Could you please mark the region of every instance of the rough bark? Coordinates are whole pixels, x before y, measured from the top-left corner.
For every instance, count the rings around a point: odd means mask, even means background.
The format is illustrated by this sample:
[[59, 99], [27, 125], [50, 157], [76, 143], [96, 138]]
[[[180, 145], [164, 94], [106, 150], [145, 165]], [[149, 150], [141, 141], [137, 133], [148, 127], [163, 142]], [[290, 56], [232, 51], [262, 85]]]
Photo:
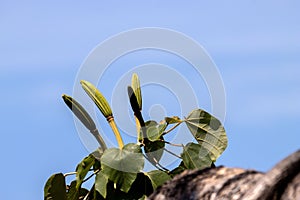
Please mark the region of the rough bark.
[[184, 200], [235, 200], [239, 199], [244, 200], [300, 200], [300, 150], [297, 151], [277, 164], [276, 166], [266, 173], [256, 171], [237, 168], [227, 168], [225, 167], [209, 168], [202, 170], [198, 170], [186, 171], [166, 183], [155, 191], [149, 198], [151, 200], [171, 200], [175, 199]]

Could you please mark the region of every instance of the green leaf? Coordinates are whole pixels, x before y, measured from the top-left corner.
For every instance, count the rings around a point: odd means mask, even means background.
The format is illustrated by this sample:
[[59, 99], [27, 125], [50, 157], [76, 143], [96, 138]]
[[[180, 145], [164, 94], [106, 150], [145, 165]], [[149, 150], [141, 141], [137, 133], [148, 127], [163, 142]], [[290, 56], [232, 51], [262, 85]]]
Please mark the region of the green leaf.
[[93, 155], [95, 159], [95, 162], [93, 166], [94, 171], [95, 171], [101, 168], [100, 158], [101, 158], [103, 154], [103, 150], [101, 148], [97, 148], [97, 150], [96, 150], [90, 154]]
[[146, 129], [146, 134], [148, 139], [153, 142], [159, 140], [161, 137], [167, 126], [167, 125], [168, 124], [164, 123], [159, 124], [155, 121], [150, 120], [145, 123]]
[[165, 120], [167, 124], [171, 124], [183, 122], [182, 121], [178, 116], [173, 116], [171, 117], [165, 117]]
[[153, 187], [151, 181], [148, 176], [144, 173], [143, 172], [139, 172], [136, 179], [132, 185], [128, 193], [126, 194], [129, 194], [128, 197], [130, 196], [132, 197], [128, 199], [137, 199], [143, 196], [144, 195], [151, 195], [149, 194], [153, 193]]
[[213, 162], [215, 162], [217, 158], [221, 155], [226, 148], [228, 143], [226, 134], [225, 130], [220, 121], [205, 111], [200, 109], [195, 109], [197, 110], [193, 110], [185, 120], [186, 124], [190, 131], [201, 146], [209, 151], [209, 154]]
[[172, 179], [171, 178], [167, 173], [160, 170], [155, 170], [145, 173], [146, 177], [147, 175], [151, 181], [153, 188], [155, 189], [159, 186], [160, 186], [168, 180]]
[[80, 188], [78, 191], [76, 188], [76, 181], [72, 181], [70, 185], [69, 187], [68, 185], [67, 198], [69, 200], [74, 200], [83, 199], [89, 191], [88, 190], [84, 188]]
[[107, 188], [107, 192], [106, 199], [113, 200], [130, 200], [139, 199], [143, 197], [144, 195], [146, 196], [151, 194], [152, 192], [153, 194], [153, 188], [150, 180], [148, 176], [141, 172], [140, 171], [137, 175], [137, 177], [133, 183], [129, 191], [126, 193], [122, 191], [117, 187], [114, 187], [114, 183], [112, 181], [108, 181]]
[[76, 181], [72, 181], [70, 185], [69, 187], [68, 185], [67, 199], [70, 200], [78, 200], [79, 198], [79, 192], [76, 188]]
[[108, 179], [101, 171], [96, 174], [95, 183], [95, 188], [101, 195], [105, 200], [107, 193], [107, 187]]
[[137, 200], [147, 200], [147, 196], [145, 195], [142, 196], [142, 197]]
[[161, 136], [166, 127], [166, 124], [158, 124], [156, 121], [150, 120], [146, 122], [145, 123], [146, 131], [148, 139], [144, 141], [144, 150], [151, 163], [154, 164], [160, 160], [163, 154], [165, 144], [163, 141], [159, 141], [164, 139], [163, 136]]
[[63, 174], [62, 173], [58, 173], [51, 176], [47, 181], [44, 188], [44, 200], [67, 200], [66, 191], [66, 187], [65, 178]]
[[181, 155], [183, 162], [186, 168], [191, 169], [203, 169], [207, 167], [210, 167], [212, 163], [212, 161], [209, 155], [209, 152], [199, 144], [192, 143], [188, 143], [183, 149], [183, 153]]
[[84, 179], [91, 168], [95, 163], [95, 158], [94, 156], [90, 154], [90, 155], [86, 157], [77, 165], [76, 172], [77, 172], [76, 175], [77, 184], [75, 185], [78, 191]]
[[138, 76], [135, 72], [132, 76], [131, 86], [136, 97], [139, 108], [139, 110], [142, 110], [142, 96], [141, 92], [140, 83]]
[[82, 81], [80, 82], [83, 88], [90, 98], [92, 99], [99, 109], [106, 119], [107, 118], [112, 116], [112, 111], [109, 104], [105, 98], [95, 86], [89, 82], [84, 80], [80, 80]]
[[96, 126], [94, 122], [90, 116], [87, 112], [76, 100], [69, 96], [64, 94], [62, 97], [67, 106], [68, 106], [75, 115], [84, 125], [88, 130], [92, 131], [96, 129]]
[[173, 179], [174, 176], [179, 174], [183, 172], [183, 171], [187, 169], [185, 166], [183, 161], [181, 161], [181, 162], [178, 167], [177, 167], [170, 172], [170, 175]]
[[131, 143], [126, 145], [121, 149], [115, 148], [111, 148], [106, 150], [101, 158], [101, 166], [103, 174], [110, 180], [117, 184], [123, 192], [128, 192], [132, 184], [135, 180], [138, 172], [142, 170], [144, 166], [144, 158], [142, 154], [142, 151], [139, 145]]
[[[164, 151], [165, 143], [162, 141], [155, 141], [153, 142], [149, 141], [145, 141], [144, 144], [144, 150], [146, 154], [150, 161], [151, 162], [154, 164], [160, 160], [162, 156]], [[160, 138], [163, 139], [163, 137]]]

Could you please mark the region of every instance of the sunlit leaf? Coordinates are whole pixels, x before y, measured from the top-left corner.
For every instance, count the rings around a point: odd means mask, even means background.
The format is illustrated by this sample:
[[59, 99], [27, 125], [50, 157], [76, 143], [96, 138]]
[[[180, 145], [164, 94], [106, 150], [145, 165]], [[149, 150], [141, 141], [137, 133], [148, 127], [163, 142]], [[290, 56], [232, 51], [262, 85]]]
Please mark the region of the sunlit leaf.
[[50, 177], [47, 181], [44, 188], [44, 200], [67, 200], [66, 189], [65, 176], [61, 173], [58, 174], [55, 174]]
[[221, 155], [226, 148], [228, 143], [226, 134], [224, 128], [219, 120], [214, 117], [205, 111], [200, 109], [195, 109], [197, 110], [193, 110], [185, 120], [186, 124], [190, 131], [201, 146], [209, 151], [209, 154], [213, 162], [215, 162], [217, 158]]
[[165, 117], [165, 120], [167, 124], [172, 124], [181, 122], [181, 120], [178, 116], [175, 116], [171, 117]]
[[147, 175], [151, 181], [153, 188], [155, 189], [159, 186], [160, 186], [165, 182], [168, 180], [172, 179], [171, 178], [167, 173], [160, 170], [155, 170], [151, 171], [144, 174]]
[[140, 83], [138, 76], [135, 72], [132, 76], [131, 86], [136, 97], [139, 109], [140, 110], [142, 110], [142, 96], [141, 92]]
[[76, 172], [76, 179], [77, 181], [76, 188], [79, 189], [84, 179], [91, 168], [95, 163], [95, 157], [92, 155], [90, 155], [86, 157], [77, 165]]
[[99, 109], [106, 119], [107, 118], [111, 116], [112, 116], [112, 111], [109, 105], [109, 104], [105, 98], [95, 86], [89, 82], [87, 81], [83, 80], [80, 82], [83, 88], [91, 99], [92, 99]]
[[142, 196], [142, 197], [137, 200], [147, 200], [147, 196], [145, 195]]
[[105, 198], [106, 198], [107, 192], [107, 187], [108, 179], [101, 171], [96, 174], [95, 183], [95, 188], [101, 195], [102, 196]]
[[192, 143], [188, 143], [185, 147], [184, 145], [183, 153], [181, 155], [183, 162], [186, 168], [191, 169], [202, 169], [208, 167], [210, 167], [212, 163], [212, 161], [209, 155], [209, 152], [199, 144]]
[[139, 145], [131, 143], [126, 145], [121, 149], [115, 148], [111, 148], [106, 150], [101, 158], [101, 166], [103, 174], [110, 180], [117, 184], [120, 189], [125, 192], [128, 192], [132, 184], [136, 178], [138, 173], [143, 169], [144, 165], [144, 158], [142, 154], [142, 151]]
[[157, 122], [150, 120], [152, 121], [149, 121], [145, 122], [146, 130], [146, 134], [148, 139], [153, 142], [159, 140], [163, 134], [163, 133], [165, 130], [167, 126], [167, 124], [166, 123], [158, 124]]

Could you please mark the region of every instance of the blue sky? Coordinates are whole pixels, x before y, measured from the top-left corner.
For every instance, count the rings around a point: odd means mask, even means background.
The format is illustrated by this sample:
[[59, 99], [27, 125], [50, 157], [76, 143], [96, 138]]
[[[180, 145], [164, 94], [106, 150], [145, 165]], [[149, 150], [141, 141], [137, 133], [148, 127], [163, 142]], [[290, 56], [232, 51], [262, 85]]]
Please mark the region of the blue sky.
[[[79, 139], [70, 113], [61, 100], [61, 93], [71, 94], [77, 73], [83, 61], [94, 47], [111, 36], [130, 29], [145, 27], [159, 27], [173, 29], [191, 37], [204, 47], [217, 65], [222, 76], [226, 93], [226, 112], [225, 126], [229, 140], [229, 145], [217, 164], [235, 167], [252, 168], [265, 171], [271, 168], [275, 163], [299, 148], [300, 96], [300, 16], [299, 11], [300, 3], [296, 1], [228, 1], [224, 2], [214, 1], [207, 2], [201, 1], [153, 1], [149, 2], [133, 1], [112, 1], [108, 2], [92, 1], [85, 2], [63, 1], [12, 1], [0, 1], [0, 76], [1, 104], [0, 128], [1, 167], [2, 177], [0, 195], [2, 199], [41, 199], [43, 194], [43, 186], [48, 177], [55, 172], [69, 172], [74, 170], [77, 164], [88, 152]], [[133, 55], [126, 62], [138, 63]], [[103, 93], [110, 93], [104, 89]], [[204, 100], [203, 107], [207, 106]], [[170, 60], [169, 64], [176, 61]]]

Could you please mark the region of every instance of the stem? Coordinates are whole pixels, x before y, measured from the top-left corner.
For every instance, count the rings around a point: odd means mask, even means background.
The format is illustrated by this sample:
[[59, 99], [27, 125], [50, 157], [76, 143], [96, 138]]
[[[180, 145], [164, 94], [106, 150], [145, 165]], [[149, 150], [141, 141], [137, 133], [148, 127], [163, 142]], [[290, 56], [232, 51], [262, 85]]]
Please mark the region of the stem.
[[76, 172], [68, 172], [70, 173], [66, 173], [65, 172], [64, 177], [66, 177], [70, 175], [74, 175], [78, 173]]
[[181, 159], [181, 157], [174, 153], [170, 151], [165, 148], [164, 149], [165, 151], [174, 156]]
[[141, 143], [145, 144], [144, 143], [144, 140], [147, 140], [146, 129], [144, 120], [142, 116], [142, 113], [139, 111], [135, 112], [134, 111], [134, 115], [138, 122], [139, 123], [142, 134], [142, 139]]
[[100, 169], [99, 169], [94, 172], [92, 173], [94, 174], [92, 174], [81, 182], [83, 183], [87, 181], [100, 171]]
[[180, 147], [184, 147], [184, 145], [182, 144], [174, 144], [169, 142], [162, 139], [159, 140], [161, 141], [172, 146]]
[[87, 194], [85, 196], [83, 200], [88, 200], [89, 196], [91, 193], [92, 190], [93, 192], [95, 185], [96, 184], [94, 184]]
[[154, 158], [152, 159], [155, 161], [156, 165], [157, 165], [163, 169], [164, 170], [168, 172], [169, 172], [169, 170], [163, 166]]
[[112, 117], [108, 117], [107, 120], [113, 131], [117, 140], [118, 144], [120, 149], [122, 149], [124, 145], [122, 138], [117, 127], [113, 117], [111, 116]]
[[164, 135], [172, 131], [182, 123], [182, 121], [179, 122], [171, 128], [163, 133], [163, 135]]
[[99, 144], [100, 144], [101, 148], [103, 151], [107, 149], [106, 143], [105, 143], [103, 139], [99, 133], [100, 132], [96, 129], [91, 131], [90, 131], [96, 139]]
[[137, 138], [137, 142], [139, 142], [140, 136], [141, 126], [139, 121], [137, 117], [135, 116], [134, 115], [136, 124]]
[[143, 153], [143, 155], [145, 158], [146, 159], [156, 168], [161, 171], [164, 171], [164, 167], [160, 168], [157, 166], [157, 162], [156, 160], [154, 165], [153, 162], [151, 162], [149, 158], [145, 155]]

